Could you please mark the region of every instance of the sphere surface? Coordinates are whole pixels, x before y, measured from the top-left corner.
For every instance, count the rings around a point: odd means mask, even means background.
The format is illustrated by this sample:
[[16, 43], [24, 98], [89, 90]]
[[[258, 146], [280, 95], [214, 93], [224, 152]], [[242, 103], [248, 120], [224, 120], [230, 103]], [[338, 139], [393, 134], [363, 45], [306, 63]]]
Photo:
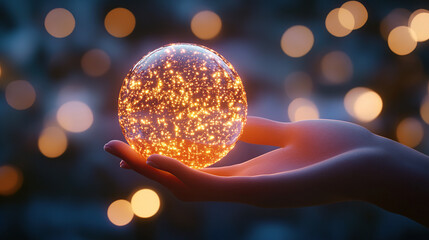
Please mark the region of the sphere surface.
[[119, 97], [118, 112], [120, 124], [124, 135], [129, 144], [145, 158], [153, 154], [159, 154], [174, 158], [193, 168], [201, 168], [211, 165], [226, 155], [234, 146], [237, 141], [246, 121], [247, 111], [247, 104], [246, 95], [240, 78], [230, 63], [220, 55], [211, 49], [202, 46], [191, 44], [171, 44], [157, 49], [144, 56], [130, 71], [124, 80]]

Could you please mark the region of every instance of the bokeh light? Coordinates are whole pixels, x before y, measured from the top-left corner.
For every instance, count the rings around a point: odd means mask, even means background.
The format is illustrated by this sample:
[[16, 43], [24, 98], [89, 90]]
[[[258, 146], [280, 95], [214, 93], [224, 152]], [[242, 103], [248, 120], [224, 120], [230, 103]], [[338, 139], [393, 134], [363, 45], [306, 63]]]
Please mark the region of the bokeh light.
[[385, 17], [384, 17], [380, 24], [380, 30], [382, 37], [386, 40], [387, 40], [390, 32], [395, 28], [401, 26], [408, 26], [410, 11], [407, 10], [402, 8], [398, 8], [393, 10]]
[[288, 115], [291, 122], [295, 122], [303, 120], [306, 120], [319, 119], [319, 112], [316, 105], [311, 101], [307, 99], [303, 98], [298, 98], [296, 99], [295, 99], [289, 104], [288, 109]]
[[429, 124], [429, 97], [426, 97], [422, 102], [420, 109], [420, 113], [421, 117], [425, 123]]
[[85, 103], [78, 101], [71, 101], [65, 103], [58, 109], [57, 114], [57, 120], [60, 126], [66, 130], [70, 132], [82, 132], [88, 129], [92, 125], [93, 121], [93, 114], [90, 108]]
[[138, 191], [132, 196], [131, 202], [132, 210], [136, 216], [140, 217], [141, 218], [149, 218], [153, 216], [157, 213], [160, 208], [161, 204], [160, 199], [157, 193], [154, 191], [150, 189], [142, 189]]
[[107, 54], [107, 53], [102, 50], [98, 49], [92, 49], [85, 53], [82, 58], [81, 63], [82, 68], [84, 72], [88, 75], [93, 77], [97, 77], [101, 76], [107, 72], [110, 67], [111, 62], [110, 58]]
[[359, 121], [364, 122], [370, 122], [377, 118], [381, 112], [383, 107], [383, 103], [381, 97], [374, 91], [368, 88], [361, 87], [357, 87], [349, 91], [345, 96], [344, 101], [344, 105], [347, 112], [353, 117]]
[[208, 40], [213, 38], [217, 36], [219, 33], [222, 27], [222, 22], [220, 17], [215, 13], [211, 11], [205, 10], [207, 11], [202, 11], [198, 13], [192, 18], [191, 23], [191, 29], [194, 34], [194, 35], [203, 40]]
[[336, 8], [329, 12], [329, 13], [326, 18], [325, 23], [326, 28], [331, 35], [338, 37], [344, 37], [351, 33], [353, 29], [354, 25], [354, 18], [352, 13], [346, 9], [342, 8]]
[[134, 29], [136, 24], [136, 20], [134, 14], [129, 10], [125, 8], [115, 8], [108, 13], [105, 18], [104, 24], [106, 29], [108, 33], [115, 37], [120, 38], [126, 37], [132, 33]]
[[51, 10], [46, 16], [44, 24], [46, 29], [49, 34], [56, 38], [64, 38], [70, 35], [73, 31], [75, 27], [75, 18], [74, 18], [72, 13], [69, 11], [63, 8], [58, 8]]
[[301, 57], [308, 53], [311, 49], [314, 43], [314, 37], [312, 31], [308, 28], [304, 26], [300, 25], [295, 25], [297, 26], [293, 26], [286, 30], [281, 39], [281, 47], [285, 54], [291, 57]]
[[5, 95], [7, 103], [13, 108], [17, 110], [23, 110], [27, 109], [32, 106], [35, 101], [36, 97], [36, 93], [32, 85], [27, 81], [21, 80], [16, 80], [18, 81], [13, 81], [9, 83], [6, 87], [5, 91]]
[[301, 97], [306, 97], [310, 95], [312, 91], [313, 87], [313, 85], [311, 77], [308, 73], [304, 72], [293, 72], [288, 75], [287, 76], [285, 80], [285, 91], [287, 96], [291, 99], [293, 99]]
[[13, 166], [9, 165], [3, 165], [5, 166], [0, 166], [0, 195], [6, 196], [11, 195], [17, 192], [20, 188], [22, 184], [23, 180], [23, 176], [21, 171], [17, 168]]
[[353, 16], [353, 21], [348, 20], [348, 14], [341, 10], [340, 10], [339, 14], [340, 16], [344, 15], [346, 15], [339, 19], [341, 20], [342, 19], [347, 20], [345, 24], [341, 24], [345, 27], [349, 29], [350, 22], [353, 22], [353, 29], [358, 29], [362, 27], [366, 22], [368, 18], [368, 13], [364, 5], [361, 3], [357, 1], [348, 1], [343, 4], [340, 9], [344, 9], [348, 10]]
[[67, 148], [67, 138], [64, 132], [60, 128], [53, 126], [44, 129], [41, 133], [38, 140], [38, 146], [41, 153], [45, 156], [49, 158], [56, 158], [60, 156], [64, 153]]
[[388, 45], [391, 51], [398, 55], [406, 55], [410, 53], [416, 48], [417, 44], [417, 37], [415, 33], [411, 28], [404, 26], [400, 26], [395, 28], [390, 32], [390, 33], [388, 37]]
[[420, 121], [415, 118], [411, 117], [402, 120], [398, 125], [396, 131], [396, 135], [399, 142], [405, 145], [413, 148], [414, 147], [418, 146], [422, 140], [424, 135], [424, 130], [422, 125]]
[[410, 16], [410, 23], [409, 25], [416, 35], [416, 39], [418, 42], [422, 42], [428, 40], [429, 38], [429, 12], [425, 11], [421, 11], [417, 14], [414, 16]]
[[321, 71], [323, 76], [326, 83], [333, 84], [338, 84], [343, 83], [347, 81], [352, 77], [353, 73], [353, 64], [351, 60], [347, 54], [343, 52], [339, 51], [334, 51], [327, 54], [322, 58], [321, 63]]
[[122, 226], [126, 225], [132, 221], [134, 214], [132, 210], [131, 203], [128, 201], [123, 199], [119, 199], [110, 204], [108, 208], [107, 213], [108, 218], [114, 225], [118, 226]]

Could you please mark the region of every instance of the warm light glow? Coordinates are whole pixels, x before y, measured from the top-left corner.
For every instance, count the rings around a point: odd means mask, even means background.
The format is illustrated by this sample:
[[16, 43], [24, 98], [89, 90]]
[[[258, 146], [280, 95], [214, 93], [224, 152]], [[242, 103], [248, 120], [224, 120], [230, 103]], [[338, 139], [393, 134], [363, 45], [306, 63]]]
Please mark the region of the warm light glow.
[[399, 26], [401, 27], [397, 27], [391, 31], [388, 37], [388, 45], [392, 52], [393, 52], [398, 55], [406, 55], [410, 53], [416, 48], [417, 44], [417, 37], [413, 30], [411, 28], [404, 26]]
[[281, 39], [281, 48], [288, 56], [293, 57], [301, 57], [308, 53], [311, 49], [314, 43], [314, 38], [313, 34], [310, 29], [304, 26], [300, 25], [295, 25], [297, 26], [293, 26], [286, 30]]
[[57, 8], [52, 10], [47, 14], [47, 15], [45, 19], [45, 27], [48, 33], [54, 37], [59, 38], [63, 38], [69, 36], [73, 31], [75, 27], [75, 19], [72, 14], [72, 13], [67, 10], [63, 8]]
[[288, 115], [291, 122], [295, 122], [303, 120], [306, 120], [319, 119], [319, 113], [317, 108], [315, 104], [311, 101], [307, 99], [301, 98], [297, 98], [292, 101], [289, 105], [288, 110]]
[[388, 38], [388, 36], [391, 31], [395, 28], [401, 26], [406, 26], [408, 25], [409, 17], [411, 13], [408, 10], [400, 8], [397, 8], [390, 12], [382, 21], [380, 25], [380, 31], [382, 36], [386, 41]]
[[153, 154], [162, 154], [179, 160], [193, 168], [202, 168], [210, 165], [221, 159], [233, 148], [241, 132], [246, 120], [247, 112], [247, 104], [246, 95], [240, 78], [230, 63], [220, 55], [212, 50], [202, 46], [190, 44], [171, 44], [151, 52], [140, 60], [132, 69], [124, 80], [120, 93], [118, 110], [119, 120], [123, 133], [129, 144], [145, 158]]
[[93, 114], [91, 110], [85, 103], [78, 101], [71, 101], [64, 104], [58, 109], [57, 114], [57, 120], [60, 126], [66, 130], [70, 132], [82, 132], [88, 129], [92, 125], [93, 121]]
[[420, 121], [415, 118], [410, 117], [403, 120], [398, 124], [396, 132], [397, 138], [399, 142], [405, 145], [413, 148], [419, 145], [423, 138], [424, 132], [423, 127]]
[[109, 219], [114, 225], [118, 226], [122, 226], [126, 225], [131, 222], [132, 219], [134, 215], [132, 210], [131, 203], [126, 200], [120, 199], [119, 199], [110, 204], [107, 211], [107, 215]]
[[102, 50], [98, 49], [94, 49], [85, 53], [82, 58], [81, 63], [82, 68], [84, 72], [90, 76], [94, 77], [98, 77], [106, 73], [110, 67], [110, 59], [108, 55]]
[[157, 193], [154, 191], [150, 189], [142, 189], [138, 191], [132, 196], [131, 202], [132, 210], [136, 216], [143, 218], [149, 218], [156, 214], [158, 211], [160, 207], [160, 199]]
[[15, 193], [19, 190], [21, 186], [23, 181], [23, 177], [21, 171], [17, 168], [13, 166], [9, 165], [3, 165], [5, 166], [0, 166], [0, 195], [2, 195], [6, 196], [11, 195]]
[[218, 35], [221, 29], [222, 25], [222, 23], [220, 17], [215, 13], [211, 11], [201, 11], [194, 16], [191, 21], [191, 29], [195, 36], [196, 36], [201, 39], [206, 40], [211, 39]]
[[382, 110], [383, 104], [381, 97], [377, 93], [370, 89], [362, 87], [358, 87], [349, 91], [346, 95], [344, 99], [344, 105], [347, 112], [353, 117], [359, 121], [364, 122], [368, 122], [372, 121], [378, 117]]
[[6, 87], [5, 91], [5, 95], [7, 103], [13, 108], [17, 110], [24, 110], [32, 106], [34, 102], [36, 97], [36, 93], [33, 87], [29, 82], [22, 80], [16, 80], [18, 81], [13, 81], [9, 83]]
[[361, 3], [357, 1], [348, 1], [342, 5], [340, 9], [345, 9], [349, 11], [352, 15], [353, 17], [353, 21], [348, 20], [348, 21], [349, 22], [345, 24], [341, 22], [341, 19], [343, 19], [347, 20], [348, 18], [348, 13], [344, 14], [344, 13], [345, 12], [340, 10], [339, 14], [340, 16], [344, 15], [340, 20], [341, 24], [348, 29], [351, 29], [347, 26], [350, 26], [351, 22], [353, 22], [353, 26], [352, 29], [358, 29], [362, 27], [366, 22], [368, 18], [368, 13], [364, 5]]
[[132, 33], [135, 27], [136, 23], [135, 17], [132, 12], [125, 8], [116, 8], [112, 10], [106, 15], [104, 23], [105, 27], [108, 33], [115, 37], [120, 38], [126, 37]]
[[416, 36], [418, 42], [422, 42], [428, 40], [429, 38], [429, 12], [421, 12], [414, 16], [413, 17], [409, 25], [411, 29], [415, 32]]
[[41, 153], [45, 156], [49, 158], [55, 158], [61, 156], [65, 151], [67, 147], [67, 138], [65, 134], [60, 128], [56, 127], [46, 127], [42, 132], [39, 137], [38, 142], [38, 146]]
[[285, 80], [285, 87], [286, 95], [291, 99], [293, 99], [301, 97], [305, 97], [310, 95], [312, 91], [313, 85], [310, 75], [304, 72], [293, 72], [288, 75]]
[[351, 60], [348, 55], [343, 52], [339, 51], [334, 51], [327, 54], [322, 58], [321, 63], [321, 71], [327, 83], [336, 84], [344, 83], [352, 77], [353, 71], [353, 65]]
[[[354, 26], [354, 19], [352, 13], [346, 9], [341, 8], [341, 12], [339, 7], [331, 11], [327, 16], [325, 22], [326, 27], [329, 33], [330, 33], [334, 36], [339, 37], [343, 37], [348, 35], [352, 30]], [[347, 26], [347, 27], [343, 26], [343, 24]]]
[[423, 101], [420, 108], [420, 113], [421, 117], [424, 121], [425, 122], [428, 124], [429, 124], [429, 97], [426, 97]]

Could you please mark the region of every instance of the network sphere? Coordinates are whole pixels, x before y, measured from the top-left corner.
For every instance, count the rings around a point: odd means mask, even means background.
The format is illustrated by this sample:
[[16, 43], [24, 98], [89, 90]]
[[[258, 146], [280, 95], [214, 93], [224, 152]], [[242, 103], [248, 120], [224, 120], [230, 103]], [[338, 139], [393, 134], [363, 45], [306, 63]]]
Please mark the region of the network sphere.
[[221, 159], [233, 148], [241, 133], [246, 121], [247, 111], [247, 101], [243, 85], [240, 78], [230, 63], [218, 53], [206, 47], [193, 44], [170, 44], [157, 49], [144, 56], [130, 71], [124, 80], [119, 96], [118, 112], [120, 124], [124, 135], [129, 144], [145, 158], [153, 154], [159, 154], [174, 158], [193, 168], [199, 169], [213, 164]]

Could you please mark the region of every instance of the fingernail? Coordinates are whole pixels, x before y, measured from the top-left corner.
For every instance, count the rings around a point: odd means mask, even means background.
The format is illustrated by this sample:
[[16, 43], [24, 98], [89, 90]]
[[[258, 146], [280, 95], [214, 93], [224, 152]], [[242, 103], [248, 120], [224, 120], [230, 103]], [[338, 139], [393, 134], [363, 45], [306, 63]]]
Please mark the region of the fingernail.
[[120, 168], [125, 168], [126, 164], [124, 160], [121, 160], [120, 163]]
[[159, 170], [159, 166], [155, 163], [150, 160], [149, 160], [145, 162], [147, 163], [146, 164], [154, 168], [158, 168]]
[[107, 144], [105, 144], [103, 148], [105, 149], [103, 150], [110, 153], [111, 149], [111, 148], [112, 147]]

